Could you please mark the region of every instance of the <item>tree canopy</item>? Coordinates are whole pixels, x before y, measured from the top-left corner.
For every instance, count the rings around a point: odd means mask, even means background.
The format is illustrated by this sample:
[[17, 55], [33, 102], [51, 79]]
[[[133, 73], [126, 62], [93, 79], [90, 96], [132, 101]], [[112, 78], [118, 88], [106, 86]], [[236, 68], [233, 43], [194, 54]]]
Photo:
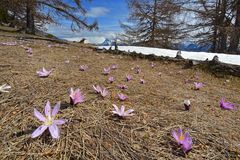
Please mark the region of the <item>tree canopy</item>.
[[59, 24], [59, 19], [63, 19], [71, 21], [71, 30], [76, 31], [83, 29], [93, 30], [98, 28], [97, 22], [95, 21], [91, 23], [88, 22], [86, 16], [86, 11], [82, 5], [81, 0], [74, 0], [67, 2], [63, 0], [50, 0], [52, 1], [46, 0], [1, 0], [0, 5], [0, 22], [5, 23], [10, 23], [10, 25], [20, 27], [26, 30], [26, 32], [34, 34], [36, 29], [42, 29], [46, 23], [55, 23]]

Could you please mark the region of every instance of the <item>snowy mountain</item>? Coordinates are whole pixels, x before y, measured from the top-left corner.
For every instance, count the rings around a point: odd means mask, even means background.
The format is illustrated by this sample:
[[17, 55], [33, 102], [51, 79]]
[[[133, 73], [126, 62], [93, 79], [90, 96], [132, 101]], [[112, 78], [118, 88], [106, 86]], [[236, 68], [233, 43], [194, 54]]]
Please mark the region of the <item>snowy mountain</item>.
[[175, 44], [175, 47], [173, 47], [179, 50], [186, 51], [202, 52], [206, 52], [210, 50], [211, 46], [211, 44], [201, 45], [198, 44], [193, 42], [182, 42], [184, 43]]
[[106, 38], [104, 41], [105, 42], [103, 42], [99, 45], [104, 46], [111, 46], [112, 45], [112, 41]]

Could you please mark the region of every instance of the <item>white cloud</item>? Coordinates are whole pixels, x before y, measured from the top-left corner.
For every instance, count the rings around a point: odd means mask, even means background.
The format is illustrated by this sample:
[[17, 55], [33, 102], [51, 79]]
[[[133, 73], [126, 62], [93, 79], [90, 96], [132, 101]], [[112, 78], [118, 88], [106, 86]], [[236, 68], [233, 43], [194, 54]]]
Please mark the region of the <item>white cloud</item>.
[[133, 23], [126, 21], [125, 21], [121, 23], [124, 25], [131, 26], [135, 25]]
[[84, 38], [90, 43], [102, 43], [106, 38], [111, 39], [113, 39], [117, 36], [115, 35], [119, 32], [109, 31], [96, 31], [90, 32], [92, 31], [87, 31], [83, 30], [82, 32], [75, 32], [71, 31], [71, 29], [64, 26], [50, 25], [46, 25], [46, 27], [48, 30], [47, 32], [56, 36], [60, 38], [65, 39], [71, 41], [78, 41]]
[[98, 17], [105, 16], [110, 10], [104, 7], [93, 7], [91, 8], [90, 8], [89, 12], [85, 15], [88, 17], [94, 17], [94, 18]]

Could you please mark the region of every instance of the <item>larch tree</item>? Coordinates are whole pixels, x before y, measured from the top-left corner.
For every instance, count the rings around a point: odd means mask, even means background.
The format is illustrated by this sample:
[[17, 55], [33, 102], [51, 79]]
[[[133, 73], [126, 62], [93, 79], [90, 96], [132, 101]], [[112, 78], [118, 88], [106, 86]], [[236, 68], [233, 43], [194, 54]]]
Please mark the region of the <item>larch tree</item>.
[[127, 37], [133, 39], [136, 44], [145, 46], [160, 47], [170, 48], [175, 39], [179, 39], [179, 31], [178, 26], [180, 29], [180, 23], [176, 23], [175, 18], [180, 11], [180, 6], [176, 4], [173, 0], [128, 0], [128, 5], [130, 12], [128, 20], [132, 25], [127, 25], [121, 22], [121, 25], [124, 30]]
[[88, 22], [86, 16], [87, 11], [84, 9], [80, 0], [74, 0], [66, 2], [67, 1], [61, 0], [1, 0], [0, 7], [0, 8], [4, 8], [8, 11], [7, 12], [11, 14], [11, 16], [14, 14], [16, 20], [24, 24], [25, 26], [24, 27], [27, 33], [34, 34], [36, 28], [39, 29], [45, 25], [43, 24], [50, 23], [59, 23], [59, 19], [64, 19], [68, 20], [72, 22], [71, 27], [72, 30], [77, 31], [75, 30], [87, 29], [89, 30], [98, 29], [97, 22], [95, 21], [91, 23]]
[[231, 33], [232, 31], [230, 41], [229, 51], [231, 52], [235, 52], [233, 53], [239, 52], [240, 35], [240, 0], [236, 0], [233, 4], [233, 14], [235, 17], [232, 27], [233, 29], [232, 28]]
[[239, 53], [239, 40], [240, 36], [239, 32], [240, 14], [240, 4], [239, 0], [194, 0], [192, 5], [187, 5], [186, 10], [194, 14], [196, 19], [193, 24], [189, 25], [194, 35], [195, 40], [201, 44], [211, 44], [211, 52]]

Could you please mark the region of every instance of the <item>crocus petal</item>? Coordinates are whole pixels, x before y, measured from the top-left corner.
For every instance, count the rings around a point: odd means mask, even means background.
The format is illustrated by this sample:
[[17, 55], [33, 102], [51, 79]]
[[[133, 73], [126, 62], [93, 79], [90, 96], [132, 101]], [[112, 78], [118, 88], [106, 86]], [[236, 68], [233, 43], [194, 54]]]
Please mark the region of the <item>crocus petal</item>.
[[101, 89], [101, 87], [97, 85], [98, 86], [93, 85], [93, 87], [96, 93], [100, 93]]
[[43, 66], [42, 71], [44, 72], [48, 72]]
[[57, 120], [53, 120], [55, 121], [53, 123], [57, 125], [61, 125], [67, 122], [65, 121], [67, 120], [61, 119]]
[[4, 87], [4, 89], [10, 89], [12, 87], [10, 86], [5, 84]]
[[235, 107], [233, 106], [235, 105], [230, 102], [226, 102], [225, 104], [231, 108], [231, 107]]
[[120, 113], [123, 114], [124, 114], [125, 106], [121, 106], [121, 108]]
[[0, 92], [6, 93], [10, 92], [9, 91], [2, 89], [1, 88]]
[[74, 105], [78, 103], [80, 103], [84, 102], [84, 98], [85, 98], [83, 94], [82, 96], [82, 94], [79, 89], [74, 92], [76, 93], [73, 99]]
[[11, 89], [11, 86], [6, 86], [5, 89]]
[[133, 112], [135, 111], [132, 109], [130, 109], [125, 112], [125, 113], [129, 115]]
[[79, 87], [78, 89], [75, 90], [75, 93], [79, 93], [80, 91]]
[[54, 119], [57, 114], [60, 108], [60, 102], [56, 102], [58, 103], [55, 105], [53, 110], [52, 111], [52, 117], [54, 117]]
[[187, 132], [185, 132], [184, 137], [184, 141], [187, 141], [190, 137], [189, 133]]
[[182, 129], [180, 127], [178, 130], [178, 136], [181, 136], [182, 134]]
[[72, 87], [70, 90], [70, 95], [69, 95], [73, 102], [75, 95], [75, 93]]
[[40, 121], [44, 122], [46, 119], [38, 110], [34, 108], [34, 116], [40, 120]]
[[74, 93], [74, 89], [72, 88], [70, 88], [70, 95]]
[[113, 114], [115, 114], [119, 115], [119, 112], [116, 111], [112, 111]]
[[51, 117], [51, 108], [49, 100], [46, 104], [45, 109], [45, 114], [47, 117]]
[[31, 138], [35, 138], [41, 135], [47, 128], [47, 126], [43, 125], [39, 127], [32, 133]]
[[175, 132], [177, 131], [173, 131], [172, 134], [172, 135], [177, 142], [179, 141], [179, 138], [177, 133]]
[[104, 88], [101, 92], [102, 97], [106, 97], [108, 95], [108, 91]]
[[5, 84], [1, 86], [0, 87], [0, 92], [6, 93], [10, 91], [6, 90], [11, 88], [12, 87], [6, 84]]
[[118, 108], [114, 103], [113, 106], [116, 112], [119, 112], [119, 109]]
[[97, 89], [95, 85], [92, 86], [95, 91], [97, 91]]
[[52, 137], [55, 138], [59, 138], [60, 134], [60, 132], [56, 124], [52, 124], [54, 125], [49, 126], [49, 130]]
[[183, 150], [185, 153], [189, 151], [190, 149], [191, 151], [192, 145], [192, 139], [187, 131], [184, 135], [185, 138], [184, 139], [182, 143], [182, 146]]
[[192, 142], [186, 142], [182, 144], [182, 148], [185, 153], [189, 151], [190, 149], [191, 151], [192, 146]]

